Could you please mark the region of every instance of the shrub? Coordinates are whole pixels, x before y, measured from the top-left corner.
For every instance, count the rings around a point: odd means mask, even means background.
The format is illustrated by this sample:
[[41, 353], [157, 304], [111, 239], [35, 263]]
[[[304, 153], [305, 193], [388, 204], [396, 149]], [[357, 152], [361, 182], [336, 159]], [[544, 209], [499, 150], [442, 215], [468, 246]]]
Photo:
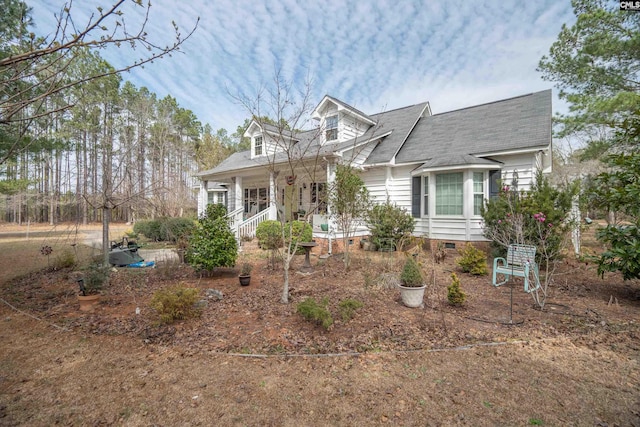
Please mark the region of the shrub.
[[393, 250], [400, 240], [413, 232], [415, 223], [413, 217], [405, 210], [387, 200], [384, 204], [375, 205], [368, 213], [368, 223], [371, 234], [371, 241], [379, 248], [385, 248], [389, 246], [389, 241], [393, 242]]
[[460, 281], [455, 273], [451, 274], [452, 281], [451, 285], [447, 287], [448, 292], [447, 294], [447, 298], [450, 304], [455, 305], [461, 305], [465, 302], [466, 298], [466, 294], [461, 290], [460, 285]]
[[276, 220], [265, 220], [258, 225], [256, 229], [256, 235], [260, 248], [268, 250], [282, 247], [282, 224]]
[[355, 313], [355, 311], [363, 306], [363, 303], [359, 301], [354, 299], [349, 298], [344, 300], [339, 303], [339, 308], [342, 319], [345, 322], [351, 319]]
[[139, 221], [134, 224], [134, 233], [143, 235], [147, 238], [154, 241], [161, 241], [161, 232], [162, 226], [159, 218], [153, 220], [145, 220]]
[[491, 244], [500, 248], [499, 256], [505, 256], [507, 247], [511, 244], [529, 244], [537, 247], [536, 258], [544, 264], [558, 258], [562, 248], [563, 238], [572, 224], [567, 220], [571, 209], [572, 199], [575, 193], [576, 189], [573, 185], [563, 189], [553, 187], [542, 173], [538, 173], [528, 192], [518, 190], [517, 178], [510, 185], [503, 185], [498, 197], [488, 200], [482, 210], [484, 236], [493, 242]]
[[181, 285], [175, 287], [159, 290], [155, 292], [151, 300], [151, 307], [156, 311], [159, 316], [161, 323], [166, 324], [174, 323], [176, 321], [198, 316], [202, 313], [196, 305], [199, 297], [199, 290], [195, 288], [189, 288]]
[[64, 250], [59, 254], [55, 256], [53, 263], [53, 268], [56, 270], [72, 267], [76, 265], [76, 260], [75, 256], [73, 252], [69, 250]]
[[253, 268], [253, 266], [251, 263], [247, 262], [243, 262], [240, 266], [240, 270], [239, 275], [242, 276], [250, 276]]
[[[299, 221], [297, 220], [290, 223], [285, 224], [285, 244], [292, 248], [294, 247], [296, 243], [303, 242], [308, 242], [312, 240], [312, 228], [310, 224], [304, 221]], [[298, 247], [296, 253], [299, 254], [305, 254], [304, 248]]]
[[211, 271], [215, 268], [220, 267], [232, 267], [235, 265], [237, 256], [237, 242], [234, 234], [230, 229], [228, 220], [222, 212], [227, 212], [223, 205], [215, 204], [209, 204], [205, 213], [200, 219], [195, 229], [188, 248], [185, 254], [185, 260], [198, 271]]
[[422, 272], [417, 262], [413, 257], [409, 256], [406, 260], [401, 274], [400, 279], [404, 287], [419, 287], [423, 286], [424, 282]]
[[150, 220], [145, 220], [139, 221], [134, 224], [133, 235], [142, 234], [147, 238], [154, 241], [164, 241], [177, 242], [179, 239], [188, 237], [195, 230], [195, 224], [193, 220], [187, 218], [177, 217], [161, 218]]
[[306, 320], [314, 322], [328, 330], [333, 323], [333, 319], [327, 307], [328, 305], [328, 299], [324, 297], [320, 304], [316, 302], [313, 298], [309, 297], [297, 305], [297, 313], [301, 314]]
[[163, 241], [177, 242], [183, 238], [187, 238], [192, 234], [195, 229], [195, 222], [191, 219], [179, 217], [175, 217], [171, 218], [166, 218], [162, 221], [160, 221], [160, 240]]
[[472, 274], [473, 275], [487, 275], [488, 271], [485, 252], [479, 249], [474, 247], [471, 243], [467, 243], [464, 248], [460, 251], [461, 257], [456, 260], [456, 263], [461, 267], [463, 272]]
[[83, 277], [83, 282], [84, 289], [83, 294], [87, 295], [96, 294], [100, 292], [107, 281], [111, 271], [111, 267], [102, 265], [100, 262], [96, 262], [89, 265], [84, 272]]

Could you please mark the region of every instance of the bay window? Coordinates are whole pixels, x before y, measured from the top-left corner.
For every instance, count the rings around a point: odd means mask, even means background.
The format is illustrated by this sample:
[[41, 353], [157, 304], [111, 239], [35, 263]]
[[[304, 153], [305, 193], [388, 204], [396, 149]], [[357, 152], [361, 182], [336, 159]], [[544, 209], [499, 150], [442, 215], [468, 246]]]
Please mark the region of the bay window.
[[436, 215], [463, 215], [463, 172], [458, 172], [456, 173], [452, 173], [436, 174]]
[[473, 214], [478, 217], [481, 213], [484, 201], [484, 172], [473, 172], [473, 207], [474, 209]]
[[423, 215], [428, 216], [429, 214], [429, 177], [424, 175], [423, 180]]

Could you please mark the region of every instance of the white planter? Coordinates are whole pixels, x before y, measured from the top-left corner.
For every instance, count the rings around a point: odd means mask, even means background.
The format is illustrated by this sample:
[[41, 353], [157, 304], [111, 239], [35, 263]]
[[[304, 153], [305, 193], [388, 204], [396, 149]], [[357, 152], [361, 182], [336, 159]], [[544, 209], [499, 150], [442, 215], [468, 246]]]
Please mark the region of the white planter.
[[401, 291], [401, 297], [402, 301], [407, 307], [414, 308], [420, 307], [423, 303], [423, 299], [426, 285], [419, 287], [407, 287], [400, 285], [398, 285]]

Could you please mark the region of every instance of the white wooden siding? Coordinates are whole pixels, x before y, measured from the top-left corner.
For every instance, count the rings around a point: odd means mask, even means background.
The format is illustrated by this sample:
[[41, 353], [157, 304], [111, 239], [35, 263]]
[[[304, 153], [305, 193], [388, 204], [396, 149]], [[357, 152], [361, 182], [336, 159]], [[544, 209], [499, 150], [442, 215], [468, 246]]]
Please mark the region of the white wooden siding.
[[385, 203], [387, 196], [386, 185], [386, 168], [382, 167], [369, 169], [360, 174], [372, 198], [375, 203]]
[[340, 141], [346, 141], [360, 136], [368, 129], [368, 125], [352, 116], [347, 114], [341, 113], [339, 116], [338, 132]]
[[391, 201], [407, 211], [411, 213], [411, 176], [410, 174], [413, 167], [409, 166], [402, 166], [398, 167], [388, 168], [389, 172], [387, 176], [387, 180], [386, 184], [388, 193]]
[[513, 155], [509, 156], [495, 157], [495, 159], [504, 163], [501, 172], [501, 176], [503, 181], [503, 185], [511, 185], [513, 178], [514, 171], [517, 171], [518, 179], [518, 189], [527, 191], [531, 188], [531, 184], [533, 180], [535, 173], [534, 169], [536, 165], [535, 154], [533, 153], [529, 153], [527, 154]]

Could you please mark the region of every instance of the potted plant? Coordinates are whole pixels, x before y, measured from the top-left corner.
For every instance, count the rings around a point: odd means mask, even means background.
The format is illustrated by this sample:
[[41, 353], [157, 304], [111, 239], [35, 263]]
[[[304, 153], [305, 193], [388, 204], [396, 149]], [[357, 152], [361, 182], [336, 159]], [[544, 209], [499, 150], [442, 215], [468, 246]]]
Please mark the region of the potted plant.
[[404, 304], [408, 307], [414, 308], [422, 306], [424, 294], [426, 287], [421, 269], [417, 262], [413, 257], [409, 256], [406, 260], [401, 274], [399, 287], [401, 291], [401, 298]]
[[248, 286], [250, 283], [251, 276], [251, 272], [253, 267], [251, 263], [247, 262], [243, 262], [240, 266], [240, 270], [239, 279], [240, 285], [244, 286]]
[[108, 280], [110, 268], [96, 263], [95, 263], [88, 266], [81, 277], [77, 281], [80, 288], [80, 294], [78, 295], [78, 299], [81, 311], [93, 311], [94, 307], [99, 303], [100, 297], [100, 292], [107, 281]]

